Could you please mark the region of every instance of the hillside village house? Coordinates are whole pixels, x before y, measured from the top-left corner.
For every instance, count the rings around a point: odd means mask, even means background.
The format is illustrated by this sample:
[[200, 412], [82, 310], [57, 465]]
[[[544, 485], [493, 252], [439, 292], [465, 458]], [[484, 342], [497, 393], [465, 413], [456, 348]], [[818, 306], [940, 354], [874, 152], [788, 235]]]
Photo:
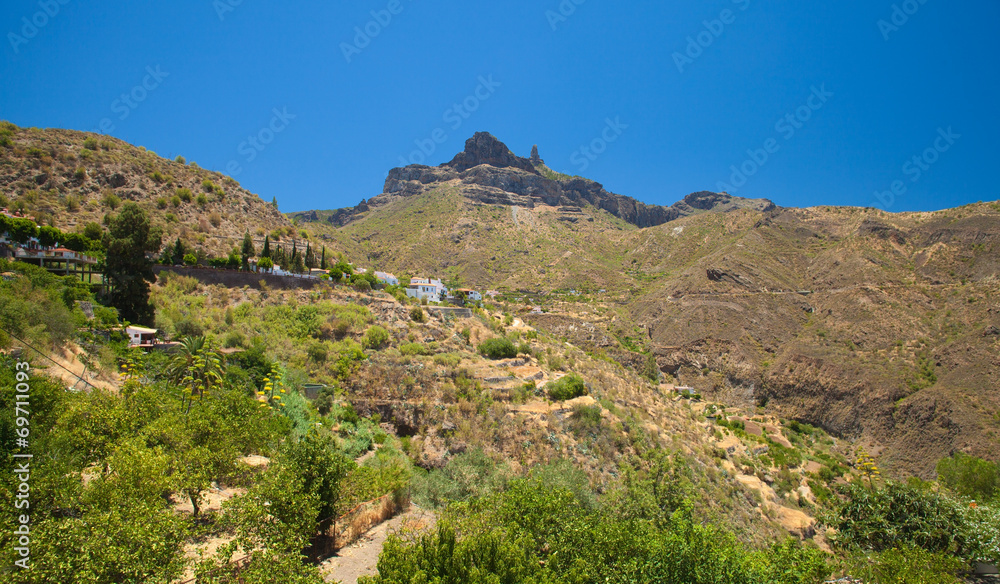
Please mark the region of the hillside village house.
[[378, 281], [384, 285], [389, 285], [398, 286], [399, 282], [398, 278], [394, 274], [376, 271], [375, 276]]
[[456, 289], [449, 294], [449, 298], [454, 298], [466, 301], [478, 302], [482, 301], [482, 294], [477, 291], [469, 289]]
[[157, 343], [156, 338], [158, 331], [154, 329], [135, 326], [127, 326], [126, 333], [129, 339], [129, 343], [130, 347], [154, 347]]
[[411, 297], [416, 298], [422, 301], [425, 300], [436, 302], [441, 302], [447, 297], [448, 291], [444, 284], [439, 280], [420, 278], [411, 278], [410, 284], [406, 290], [406, 294]]

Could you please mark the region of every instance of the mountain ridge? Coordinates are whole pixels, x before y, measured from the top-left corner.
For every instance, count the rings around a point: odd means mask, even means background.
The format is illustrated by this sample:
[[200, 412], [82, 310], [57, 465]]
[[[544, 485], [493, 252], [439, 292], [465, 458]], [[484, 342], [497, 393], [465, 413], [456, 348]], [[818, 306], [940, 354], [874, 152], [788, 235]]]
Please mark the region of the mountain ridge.
[[[584, 178], [561, 175], [546, 167], [538, 155], [537, 147], [533, 148], [532, 159], [518, 157], [503, 143], [487, 132], [478, 132], [466, 141], [465, 149], [448, 162], [438, 166], [412, 165], [390, 169], [382, 193], [353, 207], [335, 210], [327, 219], [331, 224], [342, 227], [374, 207], [386, 205], [396, 200], [421, 194], [444, 184], [458, 186], [469, 199], [485, 204], [532, 208], [539, 204], [568, 207], [590, 204], [640, 228], [657, 226], [679, 218], [702, 212], [723, 212], [744, 208], [768, 211], [778, 208], [767, 199], [745, 199], [727, 194], [704, 191], [692, 194], [670, 207], [646, 204], [635, 199], [607, 191], [600, 183]], [[309, 216], [307, 211], [292, 216]]]

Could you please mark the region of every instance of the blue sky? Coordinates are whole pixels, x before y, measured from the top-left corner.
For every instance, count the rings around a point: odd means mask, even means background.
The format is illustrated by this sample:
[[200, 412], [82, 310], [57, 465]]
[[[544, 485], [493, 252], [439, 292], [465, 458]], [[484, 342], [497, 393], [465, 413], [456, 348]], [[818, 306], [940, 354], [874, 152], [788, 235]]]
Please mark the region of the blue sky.
[[740, 196], [767, 197], [784, 206], [836, 205], [881, 206], [893, 211], [931, 210], [1000, 197], [994, 174], [1000, 166], [1000, 115], [996, 107], [1000, 67], [1000, 4], [993, 0], [846, 1], [833, 3], [768, 3], [758, 0], [714, 0], [702, 2], [555, 0], [504, 3], [402, 0], [279, 3], [260, 0], [173, 0], [169, 2], [49, 0], [6, 0], [0, 8], [0, 117], [22, 126], [100, 130], [172, 158], [180, 154], [206, 168], [233, 172], [243, 185], [267, 200], [277, 196], [283, 211], [347, 207], [381, 192], [386, 172], [405, 161], [446, 162], [475, 131], [490, 131], [523, 157], [535, 143], [551, 168], [600, 181], [612, 191], [667, 206], [693, 191], [727, 189]]

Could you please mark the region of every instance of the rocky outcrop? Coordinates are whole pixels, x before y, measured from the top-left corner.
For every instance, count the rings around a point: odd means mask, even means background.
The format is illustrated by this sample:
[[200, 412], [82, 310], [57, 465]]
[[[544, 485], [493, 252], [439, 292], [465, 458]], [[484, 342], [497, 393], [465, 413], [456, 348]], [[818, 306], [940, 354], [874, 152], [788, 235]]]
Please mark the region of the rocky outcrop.
[[327, 220], [341, 227], [368, 209], [403, 198], [419, 195], [445, 183], [458, 184], [466, 197], [482, 204], [517, 206], [532, 208], [537, 205], [580, 207], [589, 205], [606, 211], [638, 227], [652, 227], [686, 216], [703, 212], [720, 212], [744, 209], [767, 211], [777, 208], [769, 201], [737, 198], [725, 193], [702, 192], [693, 194], [671, 207], [647, 205], [629, 197], [609, 192], [600, 183], [577, 177], [565, 180], [554, 180], [541, 175], [534, 165], [544, 165], [538, 154], [537, 146], [533, 147], [531, 159], [517, 157], [501, 142], [489, 133], [479, 132], [467, 141], [464, 150], [447, 163], [436, 167], [413, 165], [392, 169], [387, 176], [382, 194], [357, 207], [337, 211]]
[[541, 159], [539, 153], [537, 145], [533, 145], [531, 153], [529, 160], [534, 165], [541, 165], [545, 164], [543, 159]]
[[457, 155], [452, 161], [443, 165], [454, 169], [460, 172], [482, 165], [488, 165], [499, 168], [516, 168], [534, 174], [538, 174], [531, 162], [515, 155], [503, 143], [487, 132], [477, 132], [473, 137], [466, 141], [465, 150]]
[[766, 199], [747, 199], [733, 196], [726, 193], [716, 193], [708, 191], [703, 191], [688, 195], [681, 201], [672, 206], [682, 217], [702, 212], [726, 212], [741, 209], [750, 209], [762, 212], [767, 212], [777, 209], [773, 202]]

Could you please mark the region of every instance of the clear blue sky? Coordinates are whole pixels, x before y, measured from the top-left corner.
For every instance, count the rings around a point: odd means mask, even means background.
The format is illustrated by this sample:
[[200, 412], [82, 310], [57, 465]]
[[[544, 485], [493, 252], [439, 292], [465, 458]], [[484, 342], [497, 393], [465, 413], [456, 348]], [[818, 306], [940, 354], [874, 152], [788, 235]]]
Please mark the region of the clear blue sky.
[[[235, 162], [241, 183], [267, 200], [276, 195], [284, 211], [350, 206], [381, 191], [386, 172], [424, 144], [430, 165], [449, 160], [475, 131], [490, 131], [523, 157], [535, 143], [551, 168], [596, 179], [613, 191], [655, 204], [670, 204], [691, 192], [732, 186], [735, 195], [770, 198], [785, 207], [827, 204], [868, 206], [878, 202], [874, 192], [898, 191], [883, 197], [893, 211], [937, 209], [999, 197], [1000, 115], [997, 110], [1000, 66], [1000, 5], [995, 1], [900, 0], [893, 25], [893, 0], [816, 3], [713, 0], [704, 2], [576, 0], [493, 2], [396, 0], [276, 2], [260, 0], [173, 0], [166, 2], [51, 0], [6, 0], [0, 8], [0, 116], [19, 125], [93, 130], [105, 125], [112, 135], [171, 157], [178, 155], [220, 172]], [[733, 177], [732, 166], [756, 171], [749, 177]], [[590, 157], [579, 149], [592, 144], [604, 152]], [[379, 34], [356, 39], [356, 26]], [[275, 108], [296, 117], [279, 120], [273, 122]], [[246, 142], [253, 135], [270, 142], [255, 147]], [[476, 110], [457, 112], [452, 106], [465, 102]], [[24, 17], [43, 26], [25, 30]], [[607, 119], [628, 126], [606, 130]], [[167, 76], [146, 78], [157, 68]]]

